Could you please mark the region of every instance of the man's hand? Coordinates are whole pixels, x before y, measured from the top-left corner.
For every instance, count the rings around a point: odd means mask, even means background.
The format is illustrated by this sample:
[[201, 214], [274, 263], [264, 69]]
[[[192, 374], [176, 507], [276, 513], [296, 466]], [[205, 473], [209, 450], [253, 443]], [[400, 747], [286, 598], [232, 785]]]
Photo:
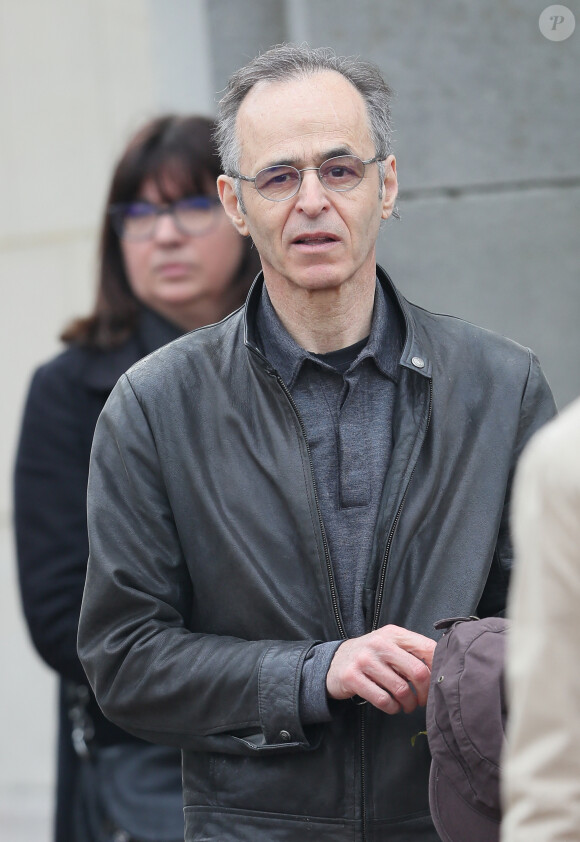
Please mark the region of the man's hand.
[[347, 640], [339, 646], [332, 660], [327, 674], [326, 685], [329, 696], [335, 699], [346, 699], [358, 695], [386, 713], [395, 714], [402, 710], [409, 713], [419, 705], [425, 706], [427, 699], [435, 640], [394, 625], [387, 625], [363, 636]]

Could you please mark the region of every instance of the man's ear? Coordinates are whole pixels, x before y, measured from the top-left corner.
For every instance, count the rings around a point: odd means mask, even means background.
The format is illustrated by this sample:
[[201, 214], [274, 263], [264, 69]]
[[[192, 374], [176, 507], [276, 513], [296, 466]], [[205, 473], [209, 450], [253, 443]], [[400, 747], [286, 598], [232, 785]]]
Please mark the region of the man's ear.
[[243, 236], [249, 236], [249, 230], [246, 221], [245, 215], [241, 210], [239, 202], [235, 192], [235, 180], [231, 177], [222, 174], [218, 177], [217, 182], [218, 195], [227, 215], [238, 232]]
[[382, 209], [381, 217], [386, 220], [390, 217], [395, 206], [398, 190], [398, 186], [396, 164], [395, 156], [390, 154], [384, 162], [385, 172], [382, 188], [381, 210]]

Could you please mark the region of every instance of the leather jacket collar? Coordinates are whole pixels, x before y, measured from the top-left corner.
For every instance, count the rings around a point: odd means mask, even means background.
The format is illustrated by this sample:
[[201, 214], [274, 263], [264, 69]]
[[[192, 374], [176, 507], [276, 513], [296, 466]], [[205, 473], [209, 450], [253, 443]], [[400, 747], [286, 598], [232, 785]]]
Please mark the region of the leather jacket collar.
[[[396, 288], [388, 274], [381, 266], [377, 264], [377, 277], [390, 296], [398, 305], [405, 324], [405, 340], [401, 357], [400, 364], [413, 371], [427, 378], [432, 376], [432, 355], [427, 336], [419, 331], [408, 302]], [[244, 339], [246, 346], [264, 360], [265, 358], [259, 349], [256, 339], [255, 330], [255, 319], [264, 280], [261, 271], [256, 278], [250, 290], [247, 298], [244, 316]]]

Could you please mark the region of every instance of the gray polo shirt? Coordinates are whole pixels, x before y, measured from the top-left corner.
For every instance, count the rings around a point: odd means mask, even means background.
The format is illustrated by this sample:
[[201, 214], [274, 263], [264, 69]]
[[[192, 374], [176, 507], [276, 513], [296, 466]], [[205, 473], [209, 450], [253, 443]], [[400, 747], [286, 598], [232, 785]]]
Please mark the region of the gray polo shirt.
[[[367, 342], [353, 347], [354, 359], [349, 363], [349, 349], [327, 355], [315, 355], [300, 347], [283, 326], [274, 309], [264, 285], [256, 319], [256, 329], [263, 353], [278, 372], [291, 393], [303, 420], [312, 455], [315, 481], [333, 569], [344, 627], [350, 637], [360, 636], [367, 630], [363, 594], [382, 489], [392, 450], [392, 421], [404, 334], [398, 309], [377, 281], [371, 329]], [[320, 721], [329, 718], [325, 689], [326, 672], [340, 640], [315, 646], [305, 666], [302, 679], [301, 714], [304, 722]]]

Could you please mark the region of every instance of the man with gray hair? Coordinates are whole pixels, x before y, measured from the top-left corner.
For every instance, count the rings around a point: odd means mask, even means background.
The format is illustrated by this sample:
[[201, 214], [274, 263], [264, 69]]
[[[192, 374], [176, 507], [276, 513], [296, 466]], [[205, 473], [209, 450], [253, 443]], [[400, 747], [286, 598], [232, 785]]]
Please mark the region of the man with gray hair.
[[90, 560], [79, 634], [80, 655], [103, 711], [124, 728], [144, 738], [182, 747], [186, 842], [297, 842], [307, 837], [320, 842], [437, 841], [428, 808], [429, 750], [423, 732], [436, 620], [446, 616], [500, 613], [504, 607], [511, 556], [507, 522], [510, 486], [516, 460], [528, 437], [554, 413], [553, 400], [535, 357], [526, 348], [454, 318], [431, 314], [406, 302], [374, 259], [379, 228], [393, 213], [397, 192], [396, 162], [390, 148], [389, 89], [375, 66], [325, 50], [283, 45], [270, 49], [233, 75], [220, 105], [219, 139], [224, 170], [218, 181], [219, 198], [235, 229], [255, 242], [263, 266], [243, 308], [217, 325], [191, 333], [133, 367], [117, 384], [96, 428], [89, 487]]

